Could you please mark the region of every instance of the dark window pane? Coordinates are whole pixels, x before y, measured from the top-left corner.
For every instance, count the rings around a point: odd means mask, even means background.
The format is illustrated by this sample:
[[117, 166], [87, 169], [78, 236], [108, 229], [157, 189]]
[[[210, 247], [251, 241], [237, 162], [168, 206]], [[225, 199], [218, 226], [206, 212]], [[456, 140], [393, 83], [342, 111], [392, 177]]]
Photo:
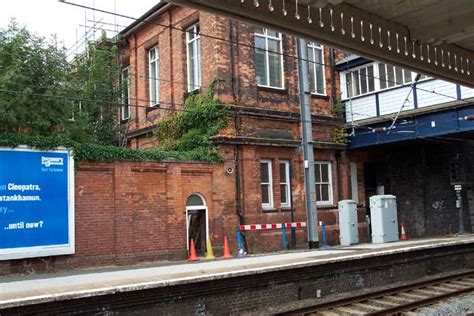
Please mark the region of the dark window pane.
[[256, 67], [255, 65], [256, 71], [257, 83], [260, 85], [268, 85], [266, 74], [266, 60], [265, 53], [266, 55], [265, 48], [266, 50], [265, 40], [264, 38], [257, 36], [255, 36], [255, 47], [263, 49], [261, 50], [256, 49], [255, 54], [256, 52]]
[[321, 165], [319, 164], [315, 164], [315, 178], [317, 183], [320, 183], [321, 181]]
[[268, 193], [269, 186], [267, 185], [263, 185], [261, 186], [262, 198], [262, 203], [267, 204], [269, 203], [269, 191]]
[[204, 205], [204, 203], [201, 197], [195, 194], [191, 195], [190, 195], [187, 200], [186, 203], [187, 206], [199, 206]]
[[287, 178], [286, 171], [286, 163], [280, 163], [280, 182], [282, 183], [286, 183], [287, 179], [285, 178]]
[[268, 53], [269, 59], [269, 72], [270, 86], [275, 87], [281, 87], [282, 85], [282, 75], [281, 60], [281, 56], [273, 53]]
[[403, 83], [403, 72], [402, 68], [398, 67], [395, 67], [395, 69], [396, 81], [397, 85], [402, 85]]
[[269, 172], [268, 168], [269, 164], [267, 163], [261, 163], [261, 182], [264, 183], [269, 183]]
[[263, 36], [264, 32], [264, 28], [255, 26], [254, 28], [254, 32], [260, 34], [262, 34]]
[[374, 77], [373, 66], [369, 66], [367, 69], [368, 91], [370, 92], [374, 91]]
[[279, 36], [279, 33], [271, 30], [267, 29], [267, 34], [268, 36], [277, 37]]
[[381, 89], [385, 89], [387, 86], [386, 78], [386, 74], [385, 67], [386, 65], [382, 63], [379, 63], [379, 69], [380, 87]]
[[367, 69], [364, 68], [360, 69], [360, 76], [361, 90], [361, 94], [363, 94], [367, 93], [367, 75], [366, 70]]
[[288, 203], [287, 192], [287, 185], [283, 184], [284, 185], [280, 185], [281, 199], [281, 203], [284, 204]]
[[354, 96], [356, 96], [360, 94], [359, 83], [359, 76], [358, 71], [354, 71], [352, 74], [353, 82], [353, 90]]
[[410, 83], [412, 80], [411, 75], [411, 71], [406, 69], [404, 69], [404, 79], [405, 83]]
[[321, 164], [321, 170], [322, 182], [329, 182], [329, 178], [328, 177], [329, 173], [328, 169], [329, 170], [328, 164]]
[[387, 65], [387, 86], [389, 87], [393, 87], [395, 84], [395, 76], [394, 67], [392, 66]]
[[329, 201], [329, 185], [321, 185], [321, 200], [319, 201]]
[[317, 201], [321, 201], [321, 184], [317, 184], [316, 187], [316, 199]]

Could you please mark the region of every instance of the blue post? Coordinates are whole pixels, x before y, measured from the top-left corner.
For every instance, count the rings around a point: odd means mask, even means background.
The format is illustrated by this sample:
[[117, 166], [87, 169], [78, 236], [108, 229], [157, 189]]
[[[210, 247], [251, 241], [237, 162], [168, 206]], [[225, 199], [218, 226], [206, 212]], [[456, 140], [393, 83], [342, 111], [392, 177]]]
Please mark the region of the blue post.
[[321, 226], [322, 228], [322, 238], [323, 244], [321, 248], [323, 249], [328, 248], [329, 248], [328, 242], [327, 241], [327, 237], [326, 228], [324, 223], [323, 222]]
[[287, 244], [286, 233], [286, 229], [284, 226], [281, 230], [282, 234], [282, 244], [283, 250], [287, 250]]
[[239, 257], [245, 256], [245, 252], [241, 238], [241, 233], [239, 229], [237, 229], [236, 234], [236, 238], [238, 245], [238, 250], [239, 248], [237, 255]]

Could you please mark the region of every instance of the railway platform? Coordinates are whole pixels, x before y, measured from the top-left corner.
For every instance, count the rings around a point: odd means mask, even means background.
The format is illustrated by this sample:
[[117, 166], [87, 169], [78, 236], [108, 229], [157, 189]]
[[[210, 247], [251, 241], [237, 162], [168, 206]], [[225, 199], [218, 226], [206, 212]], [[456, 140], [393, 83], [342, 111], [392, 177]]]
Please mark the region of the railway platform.
[[[194, 263], [182, 262], [133, 267], [86, 270], [59, 273], [0, 278], [0, 315], [7, 315], [29, 310], [39, 313], [43, 311], [64, 311], [81, 309], [84, 313], [102, 310], [119, 310], [129, 308], [148, 310], [153, 309], [179, 313], [200, 311], [230, 314], [293, 300], [298, 300], [319, 295], [328, 295], [355, 288], [369, 286], [386, 277], [390, 282], [458, 268], [474, 268], [474, 235], [467, 234], [462, 236], [408, 240], [382, 244], [362, 244], [318, 250], [296, 251], [211, 261], [202, 261]], [[219, 310], [225, 306], [226, 310]]]

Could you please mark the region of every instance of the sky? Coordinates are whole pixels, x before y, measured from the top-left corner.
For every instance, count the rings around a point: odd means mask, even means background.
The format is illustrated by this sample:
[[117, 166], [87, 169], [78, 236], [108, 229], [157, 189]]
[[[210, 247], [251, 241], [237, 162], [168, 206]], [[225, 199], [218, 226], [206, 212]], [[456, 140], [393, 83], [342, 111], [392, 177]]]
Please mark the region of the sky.
[[[0, 19], [0, 28], [5, 29], [13, 17], [21, 25], [25, 25], [29, 30], [49, 39], [51, 34], [56, 34], [58, 43], [68, 49], [70, 54], [81, 51], [84, 47], [84, 34], [86, 29], [89, 31], [87, 35], [90, 40], [94, 39], [92, 27], [107, 29], [109, 35], [113, 35], [116, 29], [115, 24], [118, 24], [118, 31], [131, 24], [134, 20], [115, 17], [112, 15], [100, 13], [59, 2], [58, 0], [1, 0]], [[118, 13], [137, 18], [153, 7], [160, 0], [66, 0], [66, 2], [70, 2]], [[96, 30], [96, 37], [100, 36], [101, 30]], [[102, 24], [92, 22], [100, 20]]]

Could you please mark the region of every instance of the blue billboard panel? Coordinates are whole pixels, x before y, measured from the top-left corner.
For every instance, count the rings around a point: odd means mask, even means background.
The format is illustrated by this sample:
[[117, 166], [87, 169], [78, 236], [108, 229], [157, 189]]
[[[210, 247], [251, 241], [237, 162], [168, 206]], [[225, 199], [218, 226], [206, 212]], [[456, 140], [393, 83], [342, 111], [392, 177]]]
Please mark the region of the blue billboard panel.
[[74, 253], [74, 201], [73, 178], [73, 161], [69, 151], [63, 150], [42, 151], [23, 148], [10, 149], [0, 148], [0, 260], [67, 254]]

